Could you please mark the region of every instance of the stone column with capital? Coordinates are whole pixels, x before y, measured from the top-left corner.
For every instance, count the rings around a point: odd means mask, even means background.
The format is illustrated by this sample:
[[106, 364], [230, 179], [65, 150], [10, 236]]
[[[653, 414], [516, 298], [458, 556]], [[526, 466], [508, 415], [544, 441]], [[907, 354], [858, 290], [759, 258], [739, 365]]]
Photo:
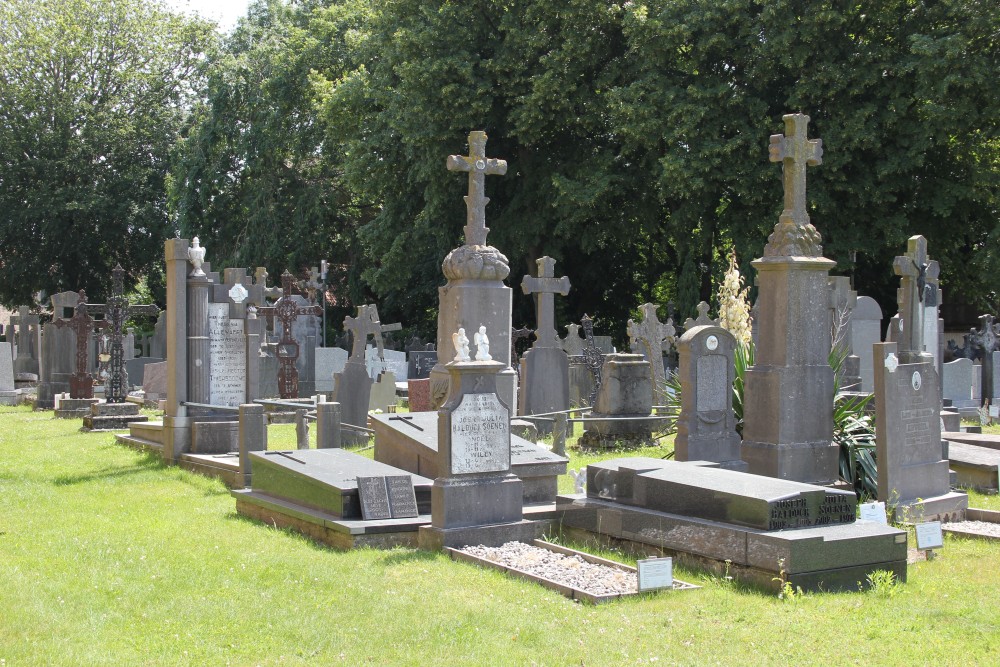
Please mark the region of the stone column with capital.
[[187, 328], [188, 312], [188, 240], [176, 238], [165, 240], [165, 255], [166, 267], [165, 276], [167, 305], [165, 319], [166, 364], [167, 370], [167, 396], [163, 421], [163, 458], [168, 462], [174, 462], [190, 441], [191, 424], [184, 402], [189, 400], [188, 389], [188, 332]]
[[745, 381], [743, 442], [740, 452], [751, 473], [808, 483], [831, 484], [839, 478], [839, 449], [832, 441], [834, 376], [827, 359], [831, 348], [831, 317], [828, 274], [836, 263], [822, 256], [821, 235], [810, 222], [806, 209], [806, 167], [821, 164], [822, 140], [807, 140], [808, 116], [801, 114], [784, 115], [785, 134], [770, 137], [770, 161], [782, 162], [785, 206], [761, 257], [753, 262], [760, 288], [757, 303], [755, 365], [746, 371]]

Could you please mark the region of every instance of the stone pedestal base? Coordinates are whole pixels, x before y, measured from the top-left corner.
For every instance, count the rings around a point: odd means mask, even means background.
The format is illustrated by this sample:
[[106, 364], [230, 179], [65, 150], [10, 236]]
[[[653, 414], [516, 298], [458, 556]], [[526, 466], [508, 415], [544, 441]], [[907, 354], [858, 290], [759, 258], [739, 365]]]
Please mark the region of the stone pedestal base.
[[[569, 374], [568, 357], [563, 350], [555, 348], [532, 348], [526, 352], [522, 360], [523, 378], [521, 387], [519, 413], [523, 415], [542, 414], [567, 410], [569, 406]], [[537, 423], [539, 433], [544, 435], [552, 432], [552, 422], [541, 421]]]
[[432, 525], [444, 529], [449, 529], [516, 522], [522, 519], [522, 508], [523, 482], [513, 474], [484, 476], [474, 475], [436, 478], [432, 488]]
[[0, 405], [15, 406], [20, 402], [22, 392], [19, 390], [14, 390], [12, 391], [0, 391]]
[[98, 399], [94, 398], [84, 399], [75, 399], [65, 398], [60, 400], [54, 414], [55, 418], [81, 418], [87, 416], [90, 412], [92, 406], [98, 403]]
[[443, 529], [432, 526], [420, 526], [418, 536], [418, 547], [425, 550], [438, 551], [446, 547], [457, 548], [480, 545], [491, 547], [497, 547], [512, 541], [529, 543], [541, 536], [545, 523], [526, 520], [500, 524], [447, 529]]
[[584, 422], [585, 431], [578, 441], [578, 446], [593, 448], [637, 447], [649, 446], [653, 444], [652, 433], [662, 421], [654, 419], [648, 419], [649, 415], [606, 415], [598, 413], [590, 413], [587, 419], [596, 419], [607, 418], [606, 421], [590, 421]]
[[90, 414], [83, 417], [83, 427], [90, 430], [118, 430], [127, 429], [131, 423], [148, 421], [149, 417], [139, 414], [139, 406], [133, 403], [98, 403], [90, 406]]
[[837, 479], [836, 474], [839, 469], [839, 446], [826, 441], [813, 443], [776, 444], [756, 442], [744, 440], [741, 449], [742, 460], [746, 462], [749, 473], [824, 486], [834, 483]]
[[690, 436], [684, 423], [680, 423], [675, 441], [675, 461], [710, 461], [719, 463], [722, 468], [746, 473], [749, 465], [741, 459], [741, 439], [736, 432], [720, 434], [716, 437]]

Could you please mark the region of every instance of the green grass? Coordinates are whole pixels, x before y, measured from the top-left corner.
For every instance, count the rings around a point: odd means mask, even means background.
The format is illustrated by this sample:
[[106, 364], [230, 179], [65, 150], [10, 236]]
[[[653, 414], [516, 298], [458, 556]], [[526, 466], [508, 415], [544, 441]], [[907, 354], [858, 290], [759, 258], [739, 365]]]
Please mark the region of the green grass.
[[[157, 459], [114, 444], [112, 435], [79, 433], [79, 420], [53, 420], [50, 412], [33, 413], [21, 407], [0, 409], [0, 665], [183, 664], [209, 665], [336, 664], [508, 665], [757, 664], [997, 664], [1000, 660], [1000, 604], [1000, 545], [949, 538], [940, 558], [909, 567], [910, 580], [895, 593], [811, 594], [792, 603], [681, 569], [677, 577], [704, 585], [702, 590], [644, 596], [599, 607], [575, 604], [549, 590], [433, 554], [410, 550], [336, 552], [293, 534], [240, 518], [222, 484], [160, 463]], [[589, 460], [574, 454], [573, 468]]]

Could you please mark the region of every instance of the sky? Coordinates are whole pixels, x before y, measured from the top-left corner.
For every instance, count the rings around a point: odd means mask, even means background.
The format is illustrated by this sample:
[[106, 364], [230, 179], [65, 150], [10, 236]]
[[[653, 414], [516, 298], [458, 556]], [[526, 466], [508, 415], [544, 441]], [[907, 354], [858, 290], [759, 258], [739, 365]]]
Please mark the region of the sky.
[[250, 0], [163, 0], [167, 6], [185, 13], [196, 13], [206, 18], [214, 20], [218, 23], [221, 30], [227, 31], [234, 27], [238, 18], [245, 15]]

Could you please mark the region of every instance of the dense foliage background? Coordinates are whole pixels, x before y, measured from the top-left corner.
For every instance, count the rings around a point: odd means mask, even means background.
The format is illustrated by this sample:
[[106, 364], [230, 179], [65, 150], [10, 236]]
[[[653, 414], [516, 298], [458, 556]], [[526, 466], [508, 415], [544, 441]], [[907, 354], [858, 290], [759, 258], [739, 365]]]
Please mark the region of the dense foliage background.
[[[508, 160], [507, 176], [487, 178], [489, 240], [510, 258], [512, 286], [547, 253], [574, 284], [569, 297], [557, 300], [561, 323], [596, 314], [600, 332], [622, 335], [625, 321], [643, 301], [676, 302], [681, 320], [714, 293], [733, 247], [747, 276], [781, 210], [780, 166], [767, 162], [767, 136], [782, 131], [781, 114], [798, 111], [811, 115], [810, 136], [824, 139], [824, 162], [809, 173], [810, 214], [840, 275], [854, 275], [857, 290], [877, 298], [888, 316], [896, 307], [891, 261], [913, 233], [928, 236], [932, 256], [941, 261], [946, 300], [995, 311], [1000, 180], [1000, 66], [1000, 13], [993, 2], [892, 0], [865, 2], [678, 0], [621, 3], [604, 0], [424, 0], [258, 1], [233, 33], [214, 46], [199, 23], [166, 15], [135, 0], [17, 1], [6, 4], [21, 29], [0, 20], [0, 244], [0, 301], [15, 306], [35, 290], [95, 285], [114, 261], [155, 273], [161, 240], [175, 231], [201, 237], [214, 267], [266, 265], [273, 276], [331, 260], [331, 285], [341, 308], [375, 298], [384, 319], [433, 332], [442, 258], [461, 240], [466, 178], [445, 171], [446, 155], [466, 152], [469, 130], [488, 131], [487, 155]], [[158, 101], [128, 106], [75, 103], [65, 117], [51, 111], [54, 69], [18, 76], [12, 65], [30, 62], [34, 42], [63, 44], [55, 33], [46, 33], [44, 14], [59, 11], [80, 35], [102, 44], [100, 20], [85, 28], [86, 16], [107, 14], [112, 8], [165, 21], [149, 38], [151, 19], [127, 34], [152, 61], [143, 69], [121, 60], [116, 76], [157, 81]], [[92, 97], [105, 95], [105, 78], [87, 75], [84, 59], [60, 61], [80, 74], [72, 80]], [[516, 288], [514, 324], [533, 326], [530, 300]], [[88, 141], [70, 118], [115, 138]], [[122, 100], [135, 89], [123, 84], [115, 88]]]

